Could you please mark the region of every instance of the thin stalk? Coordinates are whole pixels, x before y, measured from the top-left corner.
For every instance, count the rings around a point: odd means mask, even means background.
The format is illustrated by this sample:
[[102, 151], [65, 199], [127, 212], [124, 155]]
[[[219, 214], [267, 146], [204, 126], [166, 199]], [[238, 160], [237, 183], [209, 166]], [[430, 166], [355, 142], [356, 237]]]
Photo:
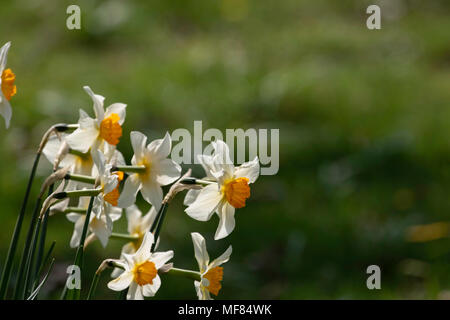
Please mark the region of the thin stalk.
[[135, 241], [139, 239], [139, 236], [135, 236], [128, 234], [114, 233], [114, 232], [110, 234], [110, 239], [121, 239], [131, 241]]
[[167, 272], [163, 274], [178, 276], [184, 277], [189, 279], [197, 281], [201, 281], [201, 275], [199, 272], [195, 271], [182, 269], [176, 268], [172, 268]]
[[68, 207], [62, 212], [65, 213], [78, 213], [85, 214], [87, 211], [88, 210], [83, 208], [77, 207]]
[[41, 154], [42, 153], [38, 152], [35, 157], [33, 165], [28, 182], [24, 198], [20, 211], [19, 215], [17, 219], [12, 238], [10, 244], [7, 256], [3, 270], [2, 277], [0, 285], [0, 299], [5, 300], [11, 273], [11, 269], [19, 238], [27, 205], [32, 185]]
[[153, 243], [151, 248], [151, 252], [154, 252], [155, 247], [162, 227], [163, 223], [167, 210], [168, 205], [167, 203], [163, 203], [158, 214], [160, 216], [158, 222], [156, 229], [154, 232], [154, 243]]
[[96, 180], [96, 178], [89, 176], [84, 175], [70, 174], [70, 173], [65, 176], [66, 181], [67, 180], [71, 180], [86, 183], [95, 184]]
[[116, 166], [112, 168], [111, 171], [118, 171], [134, 173], [145, 173], [147, 169], [145, 166]]
[[35, 230], [35, 226], [38, 219], [38, 214], [41, 202], [41, 198], [38, 198], [36, 202], [32, 217], [31, 218], [30, 224], [26, 238], [20, 262], [19, 267], [16, 286], [14, 293], [14, 299], [21, 299], [24, 295], [24, 290], [25, 285], [24, 281], [26, 277], [25, 272], [27, 268], [27, 264], [31, 243], [33, 239], [33, 235]]

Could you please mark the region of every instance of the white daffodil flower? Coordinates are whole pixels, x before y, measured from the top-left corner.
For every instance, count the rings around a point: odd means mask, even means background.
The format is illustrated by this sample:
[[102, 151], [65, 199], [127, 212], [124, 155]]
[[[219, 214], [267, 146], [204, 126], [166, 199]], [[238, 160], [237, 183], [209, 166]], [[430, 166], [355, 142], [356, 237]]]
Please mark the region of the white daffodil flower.
[[[107, 208], [103, 214], [99, 217], [93, 214], [90, 215], [89, 227], [89, 231], [95, 234], [96, 238], [98, 238], [103, 247], [106, 247], [113, 228], [113, 222], [117, 220], [121, 217], [122, 209], [106, 204]], [[66, 216], [69, 221], [75, 223], [74, 230], [70, 243], [70, 247], [74, 248], [79, 246], [80, 241], [86, 217], [86, 214], [71, 212], [66, 215]], [[79, 202], [79, 208], [87, 210], [90, 202], [90, 197], [80, 197]]]
[[132, 174], [126, 179], [122, 193], [119, 199], [119, 206], [125, 208], [130, 206], [135, 203], [137, 193], [140, 189], [143, 197], [147, 202], [151, 203], [156, 210], [159, 210], [163, 197], [161, 186], [171, 184], [179, 178], [181, 174], [181, 167], [171, 159], [167, 158], [171, 151], [171, 140], [170, 136], [167, 132], [164, 138], [155, 140], [146, 146], [147, 138], [144, 134], [134, 131], [130, 134], [132, 146], [134, 151], [134, 155], [131, 161], [132, 165], [145, 167], [145, 172]]
[[118, 203], [119, 195], [120, 197], [119, 188], [119, 184], [123, 177], [123, 173], [119, 172], [111, 173], [112, 164], [106, 163], [105, 157], [101, 151], [96, 150], [92, 155], [98, 174], [98, 178], [100, 183], [101, 192], [95, 197], [93, 205], [92, 212], [99, 219], [103, 213], [108, 214], [109, 210], [109, 205], [116, 207]]
[[122, 125], [125, 119], [126, 113], [126, 105], [122, 103], [115, 103], [109, 106], [105, 112], [103, 104], [105, 98], [103, 96], [95, 94], [87, 85], [83, 88], [92, 98], [94, 105], [95, 119], [91, 118], [82, 110], [80, 110], [79, 128], [69, 135], [67, 136], [66, 140], [70, 147], [75, 150], [86, 153], [91, 149], [92, 151], [99, 149], [107, 153], [106, 148], [117, 145], [122, 134]]
[[10, 127], [9, 126], [12, 115], [12, 110], [11, 106], [9, 102], [12, 97], [16, 94], [17, 90], [15, 83], [15, 75], [10, 68], [5, 69], [7, 62], [7, 56], [11, 43], [7, 42], [0, 50], [0, 107], [0, 115], [2, 115], [5, 121], [6, 128]]
[[130, 300], [142, 300], [146, 297], [153, 297], [161, 286], [161, 280], [158, 274], [158, 270], [173, 257], [174, 253], [171, 251], [151, 253], [151, 247], [154, 241], [153, 233], [147, 232], [144, 237], [142, 244], [134, 255], [124, 254], [124, 259], [117, 262], [124, 270], [118, 277], [108, 283], [108, 288], [115, 291], [121, 291], [128, 288], [127, 299]]
[[210, 293], [211, 293], [217, 296], [222, 286], [221, 282], [223, 279], [223, 267], [219, 267], [228, 261], [232, 252], [232, 246], [230, 245], [224, 253], [216, 259], [210, 263], [205, 240], [201, 234], [195, 232], [191, 233], [194, 249], [195, 257], [198, 263], [201, 276], [201, 281], [195, 281], [194, 284], [199, 300], [212, 300]]
[[[141, 210], [135, 205], [133, 205], [126, 209], [126, 216], [128, 224], [128, 234], [131, 236], [137, 237], [137, 239], [126, 244], [122, 247], [121, 254], [121, 259], [125, 259], [124, 258], [123, 254], [130, 254], [135, 253], [142, 243], [143, 239], [145, 235], [149, 230], [155, 219], [157, 214], [156, 210], [152, 206], [148, 213], [143, 216]], [[123, 270], [119, 268], [115, 268], [111, 275], [114, 278], [118, 276]]]
[[188, 215], [193, 218], [200, 221], [208, 221], [215, 211], [218, 215], [220, 220], [215, 235], [215, 240], [221, 239], [226, 237], [235, 229], [235, 209], [245, 207], [246, 199], [250, 197], [250, 188], [249, 184], [255, 182], [259, 175], [260, 168], [258, 157], [237, 167], [232, 164], [229, 154], [228, 146], [222, 141], [211, 142], [215, 153], [211, 157], [205, 156], [199, 158], [209, 178], [213, 178], [216, 182], [212, 182], [198, 192], [190, 192], [184, 203], [190, 205], [184, 210]]

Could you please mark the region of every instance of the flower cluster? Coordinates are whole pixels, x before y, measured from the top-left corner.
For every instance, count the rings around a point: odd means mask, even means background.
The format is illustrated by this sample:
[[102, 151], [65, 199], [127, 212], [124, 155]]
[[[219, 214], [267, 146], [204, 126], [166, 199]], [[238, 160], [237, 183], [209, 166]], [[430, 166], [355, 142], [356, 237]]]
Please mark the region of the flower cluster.
[[[211, 299], [211, 294], [218, 296], [224, 272], [221, 265], [229, 260], [232, 250], [231, 246], [220, 256], [210, 263], [204, 237], [196, 232], [191, 233], [195, 257], [198, 263], [198, 271], [175, 268], [169, 261], [174, 257], [174, 251], [158, 252], [159, 236], [168, 205], [178, 192], [188, 190], [184, 202], [186, 206], [185, 212], [189, 217], [201, 221], [208, 221], [215, 212], [219, 218], [214, 240], [226, 238], [235, 228], [235, 210], [244, 207], [251, 192], [250, 185], [256, 181], [260, 171], [258, 158], [236, 167], [232, 163], [228, 146], [218, 139], [211, 144], [212, 154], [199, 156], [199, 160], [206, 174], [201, 180], [190, 176], [190, 170], [182, 176], [182, 170], [179, 164], [170, 159], [172, 144], [171, 137], [167, 132], [163, 138], [149, 142], [143, 133], [136, 131], [129, 133], [134, 154], [128, 166], [117, 146], [123, 135], [123, 125], [126, 118], [127, 105], [115, 102], [104, 109], [105, 98], [93, 92], [90, 87], [84, 86], [85, 91], [93, 101], [93, 117], [81, 109], [78, 124], [53, 127], [44, 137], [40, 150], [54, 167], [54, 173], [46, 180], [49, 185], [63, 180], [57, 189], [44, 202], [41, 213], [50, 212], [50, 216], [61, 211], [74, 226], [70, 246], [83, 251], [90, 242], [97, 240], [106, 248], [110, 239], [122, 239], [128, 242], [123, 246], [119, 259], [107, 259], [98, 270], [97, 275], [107, 266], [115, 268], [112, 273], [113, 280], [108, 283], [108, 288], [115, 291], [127, 291], [126, 299], [141, 299], [154, 296], [162, 284], [160, 274], [184, 276], [194, 281], [194, 286], [199, 299]], [[15, 77], [10, 69], [5, 69], [6, 56], [10, 46], [8, 42], [0, 51], [1, 92], [0, 97], [0, 112], [4, 117], [8, 127], [11, 116], [9, 101], [16, 92], [14, 81]], [[114, 223], [121, 218], [124, 208], [128, 225], [127, 233], [114, 233]], [[135, 203], [138, 193], [152, 206], [144, 216]], [[164, 196], [162, 187], [171, 185], [169, 192]]]

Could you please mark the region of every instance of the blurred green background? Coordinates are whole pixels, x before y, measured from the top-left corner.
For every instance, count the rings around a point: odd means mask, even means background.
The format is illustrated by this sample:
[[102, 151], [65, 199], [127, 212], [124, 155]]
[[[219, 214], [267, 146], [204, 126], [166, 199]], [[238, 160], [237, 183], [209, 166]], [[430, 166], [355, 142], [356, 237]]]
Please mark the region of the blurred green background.
[[[16, 73], [18, 93], [12, 100], [13, 118], [9, 131], [0, 120], [0, 196], [1, 202], [0, 263], [3, 264], [36, 149], [43, 133], [55, 122], [76, 123], [80, 107], [93, 115], [91, 100], [81, 87], [87, 85], [106, 98], [106, 105], [116, 102], [128, 103], [124, 134], [119, 146], [128, 162], [132, 155], [128, 133], [133, 130], [143, 131], [153, 140], [180, 127], [193, 131], [193, 120], [203, 120], [203, 128], [280, 128], [280, 169], [277, 175], [260, 177], [254, 185], [247, 206], [236, 213], [237, 226], [231, 236], [219, 241], [212, 240], [218, 221], [216, 215], [209, 223], [192, 220], [183, 212], [182, 195], [170, 206], [161, 237], [160, 250], [175, 250], [174, 263], [180, 268], [197, 269], [189, 232], [197, 231], [205, 235], [211, 258], [221, 254], [229, 244], [233, 245], [232, 259], [225, 265], [223, 286], [219, 299], [433, 299], [450, 297], [450, 242], [448, 238], [450, 175], [450, 3], [444, 0], [426, 1], [413, 0], [369, 1], [294, 0], [274, 1], [239, 0], [77, 1], [82, 11], [82, 31], [71, 31], [66, 28], [66, 9], [73, 1], [20, 0], [2, 2], [0, 14], [0, 43], [12, 41], [8, 66]], [[73, 260], [76, 251], [68, 247], [74, 225], [62, 215], [50, 219], [48, 240], [56, 240], [55, 256], [58, 262], [40, 298], [58, 298], [65, 279], [65, 269]], [[111, 240], [105, 251], [98, 242], [88, 248], [83, 286], [85, 291], [95, 270], [104, 258], [117, 258], [123, 242]], [[156, 299], [196, 299], [192, 281], [166, 277]], [[366, 29], [366, 7], [378, 3], [382, 14], [382, 30]], [[368, 290], [366, 268], [372, 264], [380, 265], [382, 273], [382, 290]], [[412, 226], [443, 222], [439, 231], [425, 229], [422, 241], [407, 241]], [[38, 188], [52, 168], [43, 157], [28, 210], [29, 217]], [[104, 274], [99, 284], [97, 298], [116, 298], [116, 293], [105, 288], [110, 274]], [[125, 216], [115, 226], [115, 231], [126, 231]], [[139, 204], [145, 213], [149, 208], [139, 195]], [[193, 173], [201, 178], [203, 170], [195, 165]]]

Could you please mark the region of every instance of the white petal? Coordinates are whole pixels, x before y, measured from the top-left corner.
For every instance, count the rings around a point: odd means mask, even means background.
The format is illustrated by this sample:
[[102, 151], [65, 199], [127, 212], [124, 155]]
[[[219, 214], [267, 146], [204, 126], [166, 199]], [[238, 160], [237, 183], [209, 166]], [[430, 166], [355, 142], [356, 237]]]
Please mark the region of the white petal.
[[249, 162], [244, 163], [240, 166], [235, 169], [234, 176], [237, 178], [244, 177], [249, 179], [249, 183], [254, 183], [257, 179], [259, 175], [260, 171], [260, 168], [259, 161], [258, 157], [255, 157], [255, 159]]
[[232, 246], [230, 245], [224, 253], [216, 259], [209, 265], [209, 269], [222, 265], [222, 264], [227, 262], [230, 258], [232, 251]]
[[205, 238], [200, 234], [196, 232], [192, 233], [191, 232], [192, 241], [193, 241], [195, 257], [198, 263], [201, 274], [205, 271], [209, 263], [209, 255], [207, 251]]
[[201, 191], [201, 190], [194, 189], [190, 189], [186, 194], [183, 204], [187, 206], [191, 205], [197, 198]]
[[156, 182], [149, 180], [147, 181], [143, 181], [141, 191], [141, 193], [144, 199], [155, 207], [156, 210], [159, 210], [161, 203], [163, 199], [163, 193], [161, 188]]
[[201, 221], [205, 221], [209, 220], [221, 201], [222, 195], [218, 189], [218, 185], [214, 183], [207, 186], [203, 188], [197, 198], [185, 211], [189, 216], [197, 220]]
[[141, 187], [141, 183], [138, 174], [131, 174], [126, 180], [123, 188], [118, 200], [118, 206], [122, 208], [126, 208], [134, 204], [136, 200], [136, 196], [138, 192]]
[[154, 241], [154, 237], [152, 233], [148, 232], [147, 232], [144, 237], [144, 238], [140, 247], [136, 252], [134, 256], [134, 258], [135, 262], [140, 263], [145, 261], [149, 259], [151, 255], [151, 247]]
[[106, 222], [100, 219], [95, 218], [91, 221], [89, 225], [91, 230], [96, 236], [100, 241], [103, 247], [106, 247], [112, 230], [108, 227]]
[[130, 271], [124, 271], [120, 276], [115, 279], [110, 281], [107, 285], [109, 289], [116, 291], [121, 291], [129, 287], [130, 285], [133, 281], [133, 273]]
[[104, 101], [105, 98], [103, 96], [95, 94], [94, 93], [89, 86], [83, 86], [84, 90], [89, 94], [92, 99], [94, 103], [94, 105], [93, 106], [97, 121], [98, 124], [102, 123], [101, 122], [104, 118], [104, 109], [103, 105]]
[[204, 297], [203, 292], [201, 288], [201, 283], [198, 281], [194, 281], [194, 285], [197, 295], [198, 299], [201, 300], [205, 300]]
[[174, 252], [170, 250], [171, 251], [161, 252], [156, 252], [151, 255], [151, 260], [155, 265], [156, 269], [158, 269], [162, 267], [167, 262], [174, 257]]
[[155, 169], [156, 171], [156, 181], [162, 186], [170, 184], [177, 180], [180, 177], [181, 173], [181, 167], [177, 163], [170, 159], [163, 159], [163, 160], [159, 162], [158, 161]]
[[158, 139], [151, 142], [147, 147], [147, 148], [155, 159], [163, 159], [168, 157], [170, 153], [171, 149], [171, 138], [168, 132], [166, 132], [166, 136], [162, 139]]
[[105, 114], [105, 118], [109, 116], [114, 113], [118, 115], [119, 117], [119, 121], [117, 122], [121, 125], [123, 124], [126, 116], [126, 109], [127, 105], [122, 103], [113, 103], [115, 104], [111, 104], [106, 110]]
[[3, 93], [0, 93], [0, 115], [2, 115], [5, 121], [5, 124], [6, 128], [9, 128], [10, 122], [12, 115], [12, 109], [9, 102], [3, 95]]
[[218, 212], [219, 216], [219, 223], [214, 239], [217, 240], [227, 237], [234, 229], [235, 225], [235, 220], [234, 216], [235, 212], [235, 208], [228, 203], [229, 202], [224, 202], [219, 208]]
[[139, 160], [143, 158], [144, 154], [145, 147], [147, 139], [145, 135], [140, 132], [136, 131], [132, 131], [130, 134], [130, 138], [132, 146], [136, 159]]
[[131, 235], [135, 230], [139, 225], [142, 214], [142, 213], [138, 208], [136, 205], [131, 205], [130, 207], [126, 208], [126, 214], [128, 225], [128, 231]]
[[127, 300], [144, 300], [144, 298], [142, 290], [142, 286], [137, 285], [137, 283], [133, 281], [130, 286], [127, 295]]
[[3, 72], [6, 66], [7, 62], [7, 55], [11, 45], [11, 42], [7, 42], [5, 45], [4, 44], [0, 50], [0, 74]]
[[212, 143], [215, 151], [213, 159], [214, 163], [215, 163], [216, 169], [221, 168], [225, 170], [227, 174], [231, 175], [234, 171], [234, 166], [232, 161], [231, 161], [229, 149], [226, 143], [221, 140], [218, 140]]
[[70, 241], [70, 247], [73, 248], [77, 247], [79, 245], [81, 238], [82, 232], [84, 225], [85, 219], [85, 215], [83, 215], [75, 222], [74, 231], [72, 237]]
[[70, 147], [75, 150], [79, 151], [83, 153], [87, 153], [96, 140], [99, 134], [98, 130], [94, 126], [89, 128], [82, 129], [80, 128], [76, 129], [73, 133], [67, 136], [66, 140]]
[[213, 159], [213, 157], [212, 156], [202, 155], [198, 155], [198, 157], [197, 158], [204, 169], [207, 177], [209, 178], [213, 178], [212, 171], [217, 171], [214, 166]]
[[112, 222], [116, 221], [120, 219], [122, 215], [122, 208], [116, 207], [108, 203], [106, 203], [107, 209], [106, 213], [109, 218], [110, 218]]
[[71, 213], [66, 214], [66, 218], [71, 222], [76, 223], [80, 218], [86, 216], [78, 213], [71, 212]]
[[151, 297], [155, 296], [156, 292], [157, 292], [161, 285], [161, 280], [158, 274], [153, 280], [153, 284], [148, 284], [142, 287], [143, 291], [143, 295], [146, 297]]

